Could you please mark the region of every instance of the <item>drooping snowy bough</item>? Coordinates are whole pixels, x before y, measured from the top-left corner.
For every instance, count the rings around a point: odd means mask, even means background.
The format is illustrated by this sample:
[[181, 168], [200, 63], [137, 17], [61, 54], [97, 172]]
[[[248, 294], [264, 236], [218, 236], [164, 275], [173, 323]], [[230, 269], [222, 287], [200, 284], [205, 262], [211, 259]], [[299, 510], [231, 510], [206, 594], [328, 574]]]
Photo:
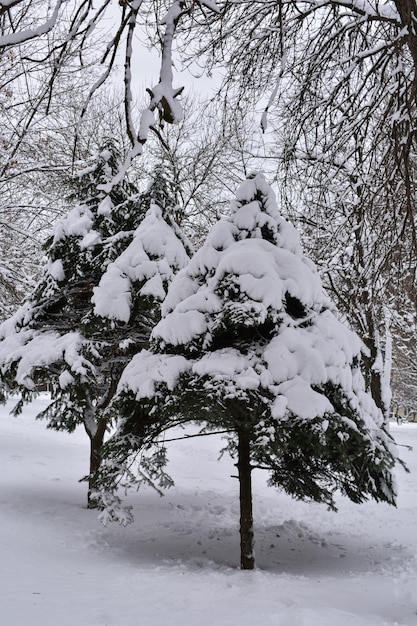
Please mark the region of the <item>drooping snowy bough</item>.
[[[162, 431], [173, 425], [191, 422], [200, 424], [202, 429], [227, 432], [228, 450], [237, 461], [240, 483], [241, 517], [241, 567], [248, 570], [254, 567], [251, 491], [251, 472], [255, 467], [269, 470], [271, 484], [301, 499], [309, 499], [335, 507], [334, 494], [337, 489], [357, 503], [370, 497], [393, 504], [395, 500], [394, 478], [391, 471], [396, 461], [396, 450], [390, 435], [386, 432], [382, 415], [365, 389], [360, 367], [362, 344], [356, 335], [338, 319], [337, 313], [323, 290], [315, 266], [303, 255], [296, 229], [279, 215], [273, 191], [260, 173], [248, 178], [239, 188], [228, 218], [221, 219], [211, 230], [204, 245], [173, 281], [163, 304], [163, 317], [152, 333], [151, 350], [145, 350], [135, 356], [122, 375], [117, 405], [124, 417], [108, 448], [106, 487], [115, 486], [127, 465], [127, 457], [155, 440]], [[115, 499], [109, 497], [107, 515], [112, 519], [119, 515]], [[164, 455], [158, 455], [155, 476], [160, 470]]]

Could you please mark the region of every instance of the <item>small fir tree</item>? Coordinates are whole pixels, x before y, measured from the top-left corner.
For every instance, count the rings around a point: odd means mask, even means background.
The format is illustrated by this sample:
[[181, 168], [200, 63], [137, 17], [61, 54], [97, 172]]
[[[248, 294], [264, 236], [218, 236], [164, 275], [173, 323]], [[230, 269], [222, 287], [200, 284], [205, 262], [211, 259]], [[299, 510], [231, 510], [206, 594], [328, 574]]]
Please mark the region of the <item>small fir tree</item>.
[[[220, 220], [211, 230], [205, 243], [171, 285], [163, 306], [163, 317], [152, 333], [151, 350], [138, 353], [123, 373], [117, 405], [124, 416], [114, 437], [109, 441], [102, 482], [105, 488], [114, 488], [128, 464], [128, 455], [141, 450], [157, 438], [163, 430], [180, 423], [198, 422], [203, 428], [227, 433], [229, 452], [236, 458], [240, 485], [241, 567], [246, 570], [254, 568], [251, 471], [256, 467], [269, 470], [271, 484], [300, 499], [314, 500], [335, 508], [334, 493], [338, 489], [357, 504], [369, 498], [395, 504], [395, 489], [392, 471], [396, 458], [395, 446], [384, 426], [383, 416], [365, 389], [360, 367], [361, 341], [340, 319], [322, 288], [319, 276], [313, 264], [303, 256], [296, 230], [279, 215], [273, 193], [261, 174], [255, 174], [242, 184], [232, 205], [230, 217]], [[118, 517], [115, 500], [109, 499], [108, 517]], [[161, 470], [164, 455], [156, 455], [153, 476]]]
[[[122, 370], [135, 352], [147, 346], [151, 329], [160, 317], [159, 304], [175, 271], [184, 266], [188, 259], [181, 242], [162, 216], [162, 210], [152, 203], [152, 186], [143, 194], [132, 194], [132, 186], [124, 182], [114, 186], [108, 196], [101, 190], [118, 172], [120, 165], [115, 147], [110, 141], [92, 163], [82, 171], [75, 186], [76, 207], [55, 227], [54, 234], [47, 247], [47, 262], [43, 276], [32, 295], [15, 315], [0, 327], [0, 368], [3, 384], [11, 391], [21, 391], [21, 398], [14, 410], [19, 413], [23, 403], [32, 400], [41, 385], [47, 381], [51, 394], [51, 403], [38, 417], [48, 419], [48, 427], [72, 432], [78, 424], [83, 424], [90, 439], [90, 463], [89, 506], [95, 506], [92, 477], [101, 463], [101, 446], [113, 414], [105, 412], [115, 392]], [[167, 247], [176, 253], [161, 259], [160, 252]], [[131, 272], [124, 273], [126, 257], [132, 263]]]

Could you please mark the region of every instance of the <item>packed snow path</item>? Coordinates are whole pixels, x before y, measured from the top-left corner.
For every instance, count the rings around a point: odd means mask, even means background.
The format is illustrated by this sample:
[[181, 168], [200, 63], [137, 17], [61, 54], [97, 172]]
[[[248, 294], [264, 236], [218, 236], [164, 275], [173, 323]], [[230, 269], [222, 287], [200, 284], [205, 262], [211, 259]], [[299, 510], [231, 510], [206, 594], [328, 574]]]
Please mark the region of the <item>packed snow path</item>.
[[85, 509], [86, 485], [78, 482], [88, 467], [88, 439], [81, 429], [72, 435], [50, 431], [33, 417], [47, 397], [41, 397], [18, 418], [7, 415], [11, 405], [0, 407], [0, 607], [1, 623], [10, 626], [269, 626], [417, 626], [417, 425], [392, 426], [397, 442], [414, 448], [399, 447], [411, 471], [409, 475], [398, 467], [399, 499], [397, 509], [372, 502], [359, 506], [340, 498], [338, 513], [329, 512], [324, 505], [300, 503], [265, 486], [265, 474], [254, 473], [254, 503], [257, 571], [239, 571], [238, 498], [234, 467], [227, 457], [217, 460], [221, 443], [216, 436], [171, 443], [169, 470], [176, 483], [163, 499], [150, 489], [128, 495], [134, 509], [135, 523], [126, 528], [113, 525], [106, 528], [98, 524], [96, 512]]

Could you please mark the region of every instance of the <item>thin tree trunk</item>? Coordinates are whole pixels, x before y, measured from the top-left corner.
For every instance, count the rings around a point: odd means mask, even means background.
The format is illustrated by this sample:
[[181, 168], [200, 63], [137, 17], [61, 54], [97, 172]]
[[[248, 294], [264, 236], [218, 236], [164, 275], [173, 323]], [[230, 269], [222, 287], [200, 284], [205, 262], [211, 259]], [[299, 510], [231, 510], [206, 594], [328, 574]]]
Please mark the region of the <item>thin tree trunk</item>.
[[102, 459], [101, 455], [101, 451], [107, 424], [105, 419], [98, 421], [97, 429], [93, 437], [88, 432], [90, 439], [90, 470], [89, 474], [87, 504], [88, 508], [97, 508], [97, 503], [92, 494], [94, 490], [94, 475], [100, 467]]
[[383, 394], [383, 361], [380, 353], [379, 340], [379, 336], [374, 323], [371, 312], [367, 317], [369, 333], [369, 338], [364, 338], [364, 343], [369, 349], [369, 356], [363, 355], [363, 361], [365, 370], [364, 374], [366, 387], [370, 392], [374, 401], [378, 408], [382, 411], [384, 415], [389, 411], [389, 406], [386, 406]]
[[255, 565], [254, 552], [253, 518], [252, 507], [252, 493], [250, 451], [250, 434], [243, 429], [238, 431], [238, 460], [237, 464], [239, 481], [240, 495], [240, 536], [241, 558], [241, 569], [248, 570], [253, 570]]

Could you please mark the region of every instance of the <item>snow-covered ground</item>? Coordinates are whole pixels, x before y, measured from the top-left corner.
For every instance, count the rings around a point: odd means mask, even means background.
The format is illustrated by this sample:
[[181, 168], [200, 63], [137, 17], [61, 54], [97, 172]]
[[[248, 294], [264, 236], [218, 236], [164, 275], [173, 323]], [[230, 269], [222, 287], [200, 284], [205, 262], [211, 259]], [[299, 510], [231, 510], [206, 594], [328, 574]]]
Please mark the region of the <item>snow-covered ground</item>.
[[244, 573], [238, 569], [239, 555], [237, 481], [232, 477], [235, 469], [228, 458], [217, 459], [221, 443], [216, 436], [171, 443], [169, 471], [177, 484], [162, 498], [148, 488], [129, 495], [129, 503], [134, 506], [135, 523], [126, 528], [99, 525], [96, 512], [85, 509], [86, 485], [77, 481], [88, 469], [88, 440], [82, 429], [71, 435], [49, 431], [32, 417], [40, 404], [48, 401], [45, 395], [16, 419], [8, 415], [8, 407], [0, 407], [0, 619], [5, 626], [349, 626], [417, 625], [417, 425], [392, 426], [397, 442], [414, 448], [399, 448], [411, 471], [409, 475], [398, 468], [399, 498], [397, 509], [372, 502], [357, 506], [342, 498], [337, 513], [327, 511], [325, 506], [298, 502], [265, 486], [265, 474], [254, 474], [254, 501], [257, 571]]

